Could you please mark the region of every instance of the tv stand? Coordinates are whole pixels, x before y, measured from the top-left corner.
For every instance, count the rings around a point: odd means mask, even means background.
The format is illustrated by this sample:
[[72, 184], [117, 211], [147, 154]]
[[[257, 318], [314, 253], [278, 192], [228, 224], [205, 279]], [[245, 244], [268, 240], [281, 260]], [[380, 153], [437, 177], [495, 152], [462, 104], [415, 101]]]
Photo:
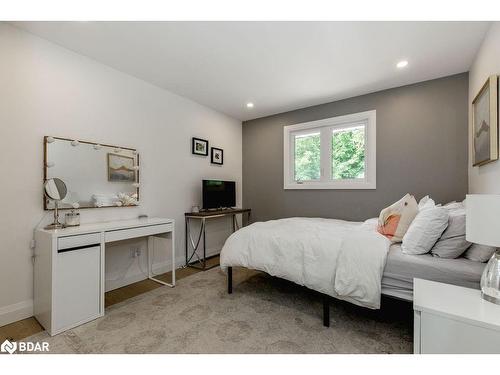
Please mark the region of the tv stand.
[[[251, 209], [239, 208], [227, 208], [223, 209], [206, 210], [198, 212], [191, 212], [185, 213], [185, 246], [186, 266], [202, 270], [207, 270], [218, 266], [218, 264], [208, 267], [206, 265], [206, 220], [211, 219], [225, 217], [232, 217], [232, 227], [233, 233], [240, 228], [239, 227], [236, 215], [240, 214], [242, 215], [247, 214], [247, 226], [250, 222], [251, 216]], [[192, 238], [191, 224], [193, 220], [200, 220], [201, 223], [199, 232], [196, 237], [196, 241]], [[203, 241], [202, 249], [200, 249], [202, 237]], [[198, 254], [198, 250], [202, 250], [202, 254]], [[244, 225], [243, 216], [242, 218], [242, 225]]]

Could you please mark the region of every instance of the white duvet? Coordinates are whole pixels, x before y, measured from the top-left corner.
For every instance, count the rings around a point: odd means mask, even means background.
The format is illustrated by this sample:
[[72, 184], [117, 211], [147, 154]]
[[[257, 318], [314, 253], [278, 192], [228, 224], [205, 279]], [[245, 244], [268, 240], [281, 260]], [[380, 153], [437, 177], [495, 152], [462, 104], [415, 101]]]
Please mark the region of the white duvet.
[[380, 308], [381, 280], [390, 244], [389, 240], [377, 232], [372, 220], [363, 223], [329, 219], [307, 218], [290, 218], [254, 223], [237, 231], [228, 238], [221, 252], [220, 259], [221, 267], [224, 271], [230, 266], [240, 266], [265, 272], [273, 276], [279, 277], [320, 292], [369, 308]]

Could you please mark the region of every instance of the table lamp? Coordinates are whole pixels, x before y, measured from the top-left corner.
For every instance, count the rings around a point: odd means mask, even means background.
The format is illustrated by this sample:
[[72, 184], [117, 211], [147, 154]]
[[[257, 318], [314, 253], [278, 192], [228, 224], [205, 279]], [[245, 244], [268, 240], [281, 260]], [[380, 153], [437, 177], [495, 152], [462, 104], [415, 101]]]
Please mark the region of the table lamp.
[[[480, 194], [467, 195], [466, 202], [466, 238], [469, 242], [496, 247], [500, 247], [500, 195]], [[483, 272], [480, 284], [482, 297], [486, 300], [500, 305], [500, 251], [498, 248], [488, 262]]]

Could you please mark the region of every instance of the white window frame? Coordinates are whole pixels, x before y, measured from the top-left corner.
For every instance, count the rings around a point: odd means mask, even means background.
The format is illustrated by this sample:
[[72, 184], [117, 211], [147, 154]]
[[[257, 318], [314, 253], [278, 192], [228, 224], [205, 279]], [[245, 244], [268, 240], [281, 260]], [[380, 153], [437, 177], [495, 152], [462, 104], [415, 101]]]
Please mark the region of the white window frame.
[[[376, 189], [376, 110], [369, 111], [340, 116], [309, 122], [285, 126], [284, 129], [284, 189]], [[365, 124], [365, 177], [361, 179], [354, 179], [334, 180], [332, 177], [331, 154], [332, 156], [331, 143], [331, 135], [333, 130], [338, 129], [343, 129], [360, 125]], [[321, 176], [319, 180], [301, 181], [295, 181], [295, 175], [294, 140], [296, 135], [307, 133], [314, 131], [320, 131], [321, 142], [320, 166]]]

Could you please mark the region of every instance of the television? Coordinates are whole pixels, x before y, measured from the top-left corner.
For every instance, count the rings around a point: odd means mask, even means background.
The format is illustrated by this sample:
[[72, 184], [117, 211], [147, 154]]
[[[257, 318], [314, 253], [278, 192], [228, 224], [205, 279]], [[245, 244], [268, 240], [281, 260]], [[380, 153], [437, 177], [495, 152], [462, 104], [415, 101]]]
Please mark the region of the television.
[[203, 209], [230, 208], [236, 206], [236, 198], [235, 181], [207, 180], [203, 180], [202, 185]]

